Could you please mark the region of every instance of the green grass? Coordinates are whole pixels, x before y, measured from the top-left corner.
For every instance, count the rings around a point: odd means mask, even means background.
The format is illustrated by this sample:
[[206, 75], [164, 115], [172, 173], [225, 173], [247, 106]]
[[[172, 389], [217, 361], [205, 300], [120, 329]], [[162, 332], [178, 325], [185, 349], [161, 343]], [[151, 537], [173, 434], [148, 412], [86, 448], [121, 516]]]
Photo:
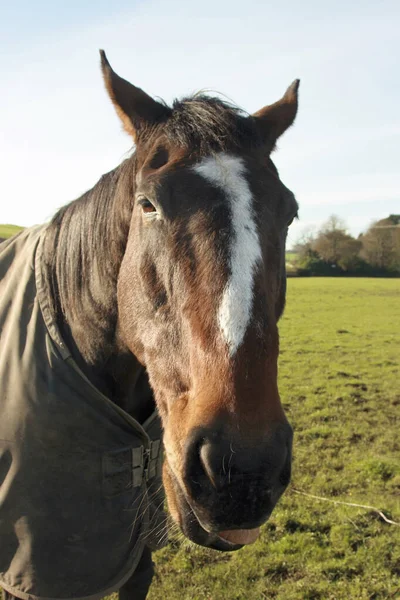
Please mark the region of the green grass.
[[23, 229], [23, 227], [7, 224], [1, 225], [0, 223], [0, 238], [5, 239], [11, 237]]
[[400, 344], [400, 280], [306, 278], [289, 280], [287, 308], [281, 323], [280, 391], [287, 413], [295, 431], [293, 484], [281, 500], [257, 543], [233, 554], [223, 554], [196, 547], [173, 537], [170, 546], [156, 554], [157, 574], [149, 595], [150, 600], [161, 598], [185, 600], [315, 600], [374, 600], [400, 597], [400, 528], [385, 523], [372, 511], [336, 505], [295, 494], [293, 488], [329, 498], [376, 506], [392, 519], [400, 521], [400, 442], [399, 435], [400, 395], [399, 372]]

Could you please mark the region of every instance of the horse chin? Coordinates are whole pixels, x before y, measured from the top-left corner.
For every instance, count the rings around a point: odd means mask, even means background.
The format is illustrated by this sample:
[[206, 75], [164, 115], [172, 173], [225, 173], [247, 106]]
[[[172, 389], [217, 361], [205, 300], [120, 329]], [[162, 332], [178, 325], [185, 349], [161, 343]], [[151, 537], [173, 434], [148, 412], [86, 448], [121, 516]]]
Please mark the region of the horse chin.
[[177, 479], [169, 467], [167, 461], [164, 462], [163, 479], [170, 513], [173, 519], [178, 525], [186, 537], [195, 544], [205, 547], [225, 552], [238, 550], [242, 548], [244, 544], [235, 544], [223, 539], [215, 533], [207, 531], [201, 524], [194, 512], [181, 488]]
[[182, 531], [187, 538], [198, 545], [225, 552], [241, 549], [244, 545], [235, 544], [221, 538], [218, 534], [207, 531], [201, 524], [186, 499], [183, 496], [181, 499], [179, 524]]

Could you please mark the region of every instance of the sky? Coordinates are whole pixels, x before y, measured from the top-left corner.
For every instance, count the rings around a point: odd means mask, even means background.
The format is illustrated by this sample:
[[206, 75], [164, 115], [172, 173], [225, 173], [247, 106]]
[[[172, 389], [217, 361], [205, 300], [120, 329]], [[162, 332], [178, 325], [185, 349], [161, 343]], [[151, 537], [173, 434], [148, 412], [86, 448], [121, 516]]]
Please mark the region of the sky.
[[344, 218], [353, 236], [366, 229], [372, 221], [400, 211], [400, 46], [399, 42], [400, 4], [398, 0], [318, 1], [203, 0], [199, 3], [177, 0], [105, 1], [15, 0], [0, 8], [0, 157], [1, 171], [0, 222], [29, 226], [49, 219], [59, 207], [91, 188], [102, 174], [116, 167], [129, 153], [133, 143], [123, 131], [104, 90], [100, 72], [98, 48], [104, 48], [115, 71], [150, 94], [168, 101], [202, 89], [217, 91], [250, 113], [277, 100], [295, 78], [301, 78], [299, 112], [295, 125], [282, 136], [273, 157], [284, 183], [294, 192], [300, 206], [300, 220], [291, 227], [288, 244], [289, 248], [306, 231], [318, 227], [333, 213]]

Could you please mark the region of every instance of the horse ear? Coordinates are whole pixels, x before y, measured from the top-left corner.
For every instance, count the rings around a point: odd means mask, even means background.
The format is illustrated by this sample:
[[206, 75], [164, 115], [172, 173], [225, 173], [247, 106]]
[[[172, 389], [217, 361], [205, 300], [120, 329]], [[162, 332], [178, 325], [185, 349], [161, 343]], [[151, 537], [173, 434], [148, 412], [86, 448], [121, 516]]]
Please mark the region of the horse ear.
[[297, 114], [298, 104], [298, 92], [300, 80], [296, 79], [288, 88], [282, 98], [273, 104], [266, 106], [252, 115], [258, 124], [262, 135], [267, 145], [273, 148], [277, 140], [293, 123]]
[[108, 94], [125, 129], [136, 141], [145, 128], [167, 119], [171, 113], [171, 109], [161, 103], [156, 101], [142, 90], [120, 77], [114, 72], [109, 63], [104, 50], [100, 50], [101, 62], [101, 67], [104, 81]]

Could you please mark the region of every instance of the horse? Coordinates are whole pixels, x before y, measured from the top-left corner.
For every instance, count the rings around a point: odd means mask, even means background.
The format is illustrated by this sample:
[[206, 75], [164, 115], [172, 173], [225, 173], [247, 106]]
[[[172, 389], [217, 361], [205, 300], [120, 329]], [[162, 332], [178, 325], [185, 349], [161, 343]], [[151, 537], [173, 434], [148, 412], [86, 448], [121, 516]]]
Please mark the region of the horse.
[[261, 525], [266, 522], [290, 480], [293, 432], [282, 407], [277, 384], [278, 321], [284, 309], [286, 292], [285, 245], [289, 225], [297, 215], [298, 205], [292, 192], [282, 183], [271, 156], [279, 137], [293, 124], [297, 113], [299, 80], [294, 80], [281, 99], [250, 115], [220, 97], [200, 93], [175, 101], [171, 107], [115, 74], [103, 50], [100, 54], [105, 87], [124, 128], [134, 141], [134, 152], [81, 197], [60, 209], [48, 224], [27, 229], [0, 245], [0, 379], [1, 383], [0, 462], [0, 583], [7, 599], [37, 600], [56, 598], [96, 599], [119, 589], [120, 600], [145, 599], [154, 573], [152, 551], [166, 543], [168, 528], [163, 510], [164, 491], [171, 519], [193, 543], [220, 551], [235, 551], [257, 540]]

